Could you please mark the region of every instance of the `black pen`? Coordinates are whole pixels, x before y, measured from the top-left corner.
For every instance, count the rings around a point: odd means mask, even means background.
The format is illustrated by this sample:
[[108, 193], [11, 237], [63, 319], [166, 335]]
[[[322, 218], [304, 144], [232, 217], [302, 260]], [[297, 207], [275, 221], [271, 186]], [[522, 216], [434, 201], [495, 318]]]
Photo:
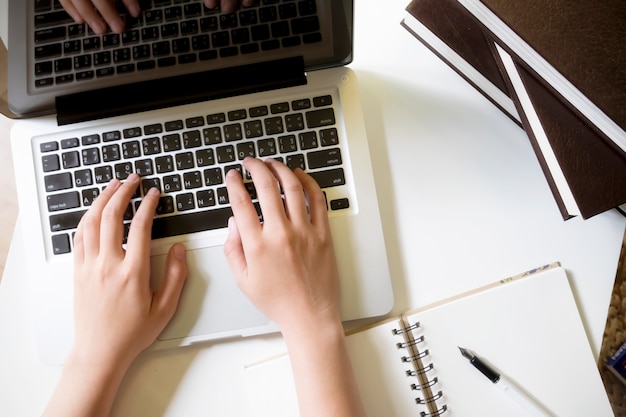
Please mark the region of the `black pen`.
[[532, 416], [541, 417], [552, 416], [548, 412], [502, 375], [498, 372], [489, 366], [475, 355], [466, 349], [458, 347], [462, 355], [470, 361], [470, 363], [484, 375], [496, 386], [506, 393], [510, 398], [516, 402]]

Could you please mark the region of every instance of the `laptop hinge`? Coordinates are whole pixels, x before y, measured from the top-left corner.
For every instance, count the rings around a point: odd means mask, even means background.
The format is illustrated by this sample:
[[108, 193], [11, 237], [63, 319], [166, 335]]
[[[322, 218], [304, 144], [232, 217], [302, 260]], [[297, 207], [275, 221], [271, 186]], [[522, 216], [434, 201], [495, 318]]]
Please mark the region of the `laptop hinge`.
[[59, 125], [64, 125], [168, 107], [288, 87], [307, 84], [303, 57], [289, 58], [228, 68], [220, 69], [105, 88], [56, 97], [57, 121]]

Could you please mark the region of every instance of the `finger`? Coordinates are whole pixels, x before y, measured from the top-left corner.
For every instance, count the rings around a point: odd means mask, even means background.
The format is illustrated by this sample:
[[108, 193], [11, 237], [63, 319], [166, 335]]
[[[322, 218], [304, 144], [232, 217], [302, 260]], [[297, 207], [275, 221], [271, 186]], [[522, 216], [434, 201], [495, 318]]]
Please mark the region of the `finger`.
[[247, 262], [245, 256], [239, 231], [234, 217], [230, 217], [228, 224], [229, 233], [226, 241], [224, 245], [224, 252], [232, 272], [238, 284], [241, 282], [242, 278], [246, 276], [247, 266]]
[[100, 239], [100, 251], [120, 255], [122, 254], [122, 245], [124, 234], [123, 217], [128, 207], [128, 205], [137, 188], [139, 181], [138, 175], [133, 173], [127, 178], [126, 182], [121, 185], [119, 189], [104, 208], [102, 212]]
[[257, 0], [242, 0], [241, 3], [243, 7], [251, 7], [257, 4]]
[[74, 5], [71, 0], [60, 0], [60, 2], [65, 11], [73, 18], [76, 23], [84, 23], [84, 21], [83, 17], [79, 12]]
[[75, 241], [75, 245], [79, 245], [78, 251], [83, 250], [85, 258], [91, 259], [99, 254], [100, 246], [100, 230], [102, 213], [105, 207], [121, 185], [119, 180], [112, 179], [102, 193], [97, 197], [88, 211], [80, 220], [77, 230], [77, 235], [79, 238]]
[[127, 243], [127, 251], [126, 256], [135, 261], [141, 262], [145, 262], [150, 254], [151, 233], [153, 220], [158, 203], [160, 194], [157, 188], [151, 188], [144, 197], [131, 223]]
[[163, 327], [171, 319], [177, 307], [187, 274], [187, 265], [186, 260], [185, 247], [180, 243], [172, 246], [167, 255], [164, 278], [160, 286], [156, 291], [154, 296], [152, 308], [157, 310], [157, 314], [162, 315], [163, 323]]
[[104, 34], [107, 29], [106, 25], [103, 19], [94, 6], [91, 1], [85, 0], [74, 0], [73, 3], [77, 11], [82, 17], [84, 22], [88, 24], [96, 34]]
[[251, 175], [259, 202], [263, 216], [265, 222], [283, 222], [286, 218], [284, 207], [276, 177], [266, 164], [258, 159], [252, 158], [246, 158], [243, 162], [245, 168]]
[[269, 159], [266, 163], [270, 168], [274, 175], [278, 180], [284, 192], [284, 209], [289, 219], [295, 223], [308, 222], [309, 218], [303, 186], [298, 177], [294, 174], [292, 170], [282, 163], [273, 159]]
[[205, 6], [209, 9], [215, 9], [217, 6], [218, 8], [219, 1], [220, 0], [204, 0], [204, 2]]
[[130, 14], [134, 17], [138, 17], [141, 12], [141, 8], [138, 0], [124, 0], [123, 2], [126, 8]]
[[255, 239], [257, 235], [261, 230], [261, 225], [259, 221], [257, 212], [252, 202], [249, 194], [244, 185], [241, 177], [236, 170], [230, 170], [226, 176], [226, 184], [230, 203], [234, 216], [237, 220], [237, 224], [242, 235], [242, 240], [245, 244], [247, 239]]
[[317, 182], [309, 175], [300, 169], [298, 168], [293, 172], [298, 178], [304, 189], [309, 205], [311, 223], [319, 227], [325, 228], [329, 228], [326, 197], [325, 196]]
[[239, 0], [221, 0], [220, 8], [222, 12], [227, 13], [233, 13], [237, 10], [238, 6]]
[[113, 32], [120, 34], [124, 32], [125, 28], [125, 24], [120, 14], [115, 5], [115, 2], [108, 0], [92, 0], [101, 16], [107, 23]]

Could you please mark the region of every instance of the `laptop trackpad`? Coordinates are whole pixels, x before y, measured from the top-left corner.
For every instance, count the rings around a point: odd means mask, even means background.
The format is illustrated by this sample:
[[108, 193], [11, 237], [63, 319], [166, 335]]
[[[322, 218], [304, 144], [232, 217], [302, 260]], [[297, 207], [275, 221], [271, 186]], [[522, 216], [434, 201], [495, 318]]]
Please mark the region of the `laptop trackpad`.
[[[175, 315], [158, 338], [162, 340], [206, 335], [207, 339], [218, 338], [220, 333], [230, 332], [229, 337], [240, 330], [244, 333], [254, 327], [267, 325], [271, 322], [260, 313], [238, 288], [230, 271], [222, 246], [218, 246], [187, 251], [186, 256], [188, 268], [187, 280]], [[152, 284], [154, 289], [160, 284], [164, 276], [166, 255], [159, 255], [151, 258]]]

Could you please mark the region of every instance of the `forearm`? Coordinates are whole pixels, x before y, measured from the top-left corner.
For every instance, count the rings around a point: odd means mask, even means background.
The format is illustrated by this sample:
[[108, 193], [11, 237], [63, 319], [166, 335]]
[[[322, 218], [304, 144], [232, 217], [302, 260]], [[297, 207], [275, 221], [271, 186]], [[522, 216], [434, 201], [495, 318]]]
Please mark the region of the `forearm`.
[[337, 320], [331, 323], [323, 324], [313, 321], [307, 324], [303, 323], [301, 327], [283, 332], [289, 352], [295, 382], [301, 417], [312, 417], [316, 416], [333, 417], [347, 416], [354, 417], [365, 416], [346, 346], [344, 332], [340, 322]]
[[129, 364], [123, 363], [117, 363], [113, 365], [108, 365], [94, 361], [87, 362], [77, 357], [70, 355], [64, 365], [60, 380], [54, 393], [43, 415], [45, 417], [103, 417], [108, 416], [116, 394]]

